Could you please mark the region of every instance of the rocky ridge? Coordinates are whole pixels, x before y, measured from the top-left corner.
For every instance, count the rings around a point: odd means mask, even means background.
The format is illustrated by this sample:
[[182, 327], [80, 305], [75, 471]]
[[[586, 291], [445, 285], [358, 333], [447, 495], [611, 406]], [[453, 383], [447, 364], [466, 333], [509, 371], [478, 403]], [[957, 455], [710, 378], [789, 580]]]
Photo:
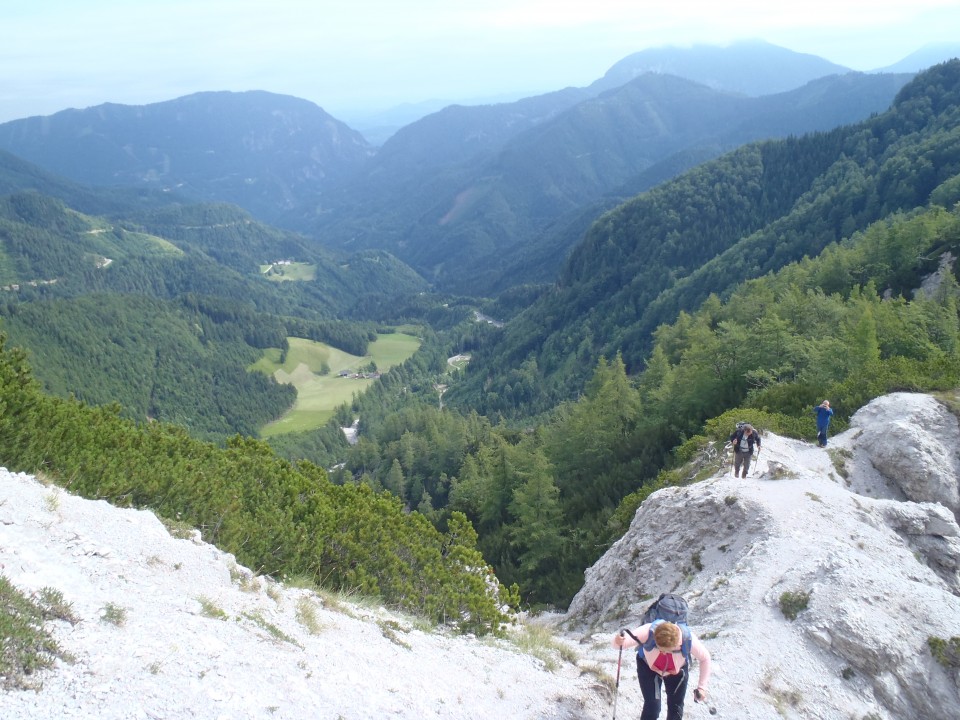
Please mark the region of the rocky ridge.
[[[937, 663], [928, 646], [929, 636], [945, 639], [960, 636], [960, 531], [957, 522], [957, 493], [960, 480], [960, 429], [957, 418], [929, 395], [898, 393], [875, 400], [855, 414], [849, 430], [831, 440], [828, 449], [766, 433], [758, 460], [747, 479], [733, 477], [729, 467], [703, 483], [659, 491], [640, 507], [627, 534], [587, 571], [585, 584], [564, 618], [567, 630], [580, 632], [598, 648], [620, 627], [633, 625], [653, 596], [665, 591], [680, 592], [691, 602], [691, 624], [708, 645], [714, 661], [710, 704], [726, 717], [881, 720], [915, 718], [951, 720], [960, 716], [960, 670]], [[781, 598], [805, 606], [792, 621], [781, 611]], [[639, 691], [633, 681], [620, 689], [639, 704]]]

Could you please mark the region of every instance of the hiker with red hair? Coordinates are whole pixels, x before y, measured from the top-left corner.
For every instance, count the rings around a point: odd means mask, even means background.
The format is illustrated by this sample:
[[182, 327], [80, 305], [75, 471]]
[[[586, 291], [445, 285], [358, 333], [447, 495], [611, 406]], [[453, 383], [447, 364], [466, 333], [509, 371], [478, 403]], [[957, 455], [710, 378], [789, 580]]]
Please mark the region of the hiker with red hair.
[[616, 648], [626, 648], [637, 647], [637, 671], [644, 702], [640, 720], [657, 720], [660, 714], [662, 693], [666, 692], [667, 708], [667, 720], [682, 720], [685, 696], [689, 678], [690, 658], [696, 658], [699, 663], [698, 677], [694, 697], [699, 703], [707, 699], [707, 685], [711, 670], [711, 658], [708, 650], [687, 626], [663, 620], [656, 620], [632, 630], [625, 630], [614, 636], [612, 644]]

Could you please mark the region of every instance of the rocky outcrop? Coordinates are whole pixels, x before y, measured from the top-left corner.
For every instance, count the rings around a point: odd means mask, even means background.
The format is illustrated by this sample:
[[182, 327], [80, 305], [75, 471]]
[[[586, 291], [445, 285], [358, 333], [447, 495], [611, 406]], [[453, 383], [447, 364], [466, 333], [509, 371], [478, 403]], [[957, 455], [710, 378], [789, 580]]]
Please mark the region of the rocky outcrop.
[[[960, 637], [960, 529], [956, 520], [960, 440], [957, 419], [931, 396], [901, 393], [877, 399], [854, 416], [851, 429], [831, 439], [829, 450], [766, 433], [754, 477], [737, 479], [727, 470], [699, 484], [655, 492], [639, 509], [628, 532], [586, 573], [585, 584], [570, 606], [564, 621], [598, 648], [609, 647], [609, 638], [619, 627], [635, 625], [651, 597], [670, 591], [682, 593], [691, 603], [691, 624], [714, 656], [711, 703], [730, 718], [924, 718], [946, 720], [960, 716], [960, 671], [943, 665], [931, 654], [928, 639]], [[639, 692], [632, 683], [624, 689], [639, 704]], [[788, 602], [798, 614], [792, 621], [783, 612]]]
[[855, 435], [854, 452], [863, 456], [882, 478], [883, 483], [903, 498], [914, 501], [939, 503], [950, 509], [957, 517], [960, 513], [960, 422], [943, 405], [930, 396], [910, 393], [896, 393], [871, 403], [854, 415], [850, 423]]
[[943, 579], [953, 594], [960, 595], [960, 538], [957, 534], [958, 527], [951, 512], [941, 504], [890, 502], [884, 505], [880, 504], [883, 521], [904, 540], [927, 565]]

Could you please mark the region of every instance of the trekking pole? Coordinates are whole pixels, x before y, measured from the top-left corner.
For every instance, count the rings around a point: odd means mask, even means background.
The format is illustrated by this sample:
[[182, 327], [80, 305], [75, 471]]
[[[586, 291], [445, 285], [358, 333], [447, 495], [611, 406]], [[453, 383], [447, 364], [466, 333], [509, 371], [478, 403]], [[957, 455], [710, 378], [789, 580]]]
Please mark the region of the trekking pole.
[[[704, 702], [701, 693], [699, 689], [694, 689], [694, 697], [695, 703], [700, 703]], [[711, 715], [716, 715], [717, 713], [716, 707], [711, 705], [707, 705], [708, 710]]]
[[[618, 699], [621, 664], [622, 660], [622, 652], [623, 648], [621, 644], [619, 649], [616, 678], [615, 689], [615, 695], [613, 711], [613, 720], [616, 720], [617, 705]], [[620, 636], [622, 640], [624, 634], [621, 629]]]

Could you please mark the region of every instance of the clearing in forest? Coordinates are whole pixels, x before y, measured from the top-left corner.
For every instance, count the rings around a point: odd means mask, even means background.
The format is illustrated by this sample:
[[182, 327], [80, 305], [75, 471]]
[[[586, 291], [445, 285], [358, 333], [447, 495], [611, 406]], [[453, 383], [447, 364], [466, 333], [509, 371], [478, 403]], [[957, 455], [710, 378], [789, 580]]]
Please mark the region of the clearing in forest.
[[292, 407], [279, 419], [268, 424], [261, 429], [260, 435], [265, 438], [291, 432], [301, 432], [321, 427], [331, 418], [339, 405], [351, 401], [355, 393], [361, 393], [376, 380], [371, 377], [365, 378], [342, 376], [341, 373], [355, 374], [373, 361], [380, 372], [385, 372], [413, 355], [420, 346], [420, 338], [404, 333], [381, 334], [369, 346], [367, 356], [355, 356], [323, 343], [292, 337], [288, 338], [289, 348], [284, 362], [280, 365], [280, 349], [268, 349], [264, 357], [250, 368], [273, 375], [279, 382], [293, 384], [297, 390], [297, 399]]

